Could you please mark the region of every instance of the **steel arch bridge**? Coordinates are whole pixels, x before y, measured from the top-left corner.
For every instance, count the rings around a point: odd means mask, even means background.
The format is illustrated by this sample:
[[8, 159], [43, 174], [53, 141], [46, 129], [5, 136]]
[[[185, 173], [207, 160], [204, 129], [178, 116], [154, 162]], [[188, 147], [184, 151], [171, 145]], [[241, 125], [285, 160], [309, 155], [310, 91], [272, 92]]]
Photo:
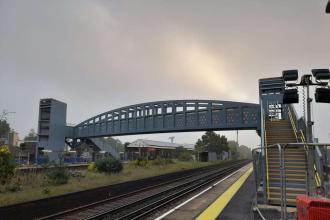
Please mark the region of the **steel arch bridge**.
[[128, 106], [105, 112], [90, 118], [73, 127], [69, 127], [66, 137], [77, 139], [82, 139], [107, 136], [115, 136], [152, 133], [183, 132], [194, 131], [219, 130], [259, 130], [260, 126], [260, 108], [258, 104], [213, 100], [172, 100], [166, 101], [151, 102]]

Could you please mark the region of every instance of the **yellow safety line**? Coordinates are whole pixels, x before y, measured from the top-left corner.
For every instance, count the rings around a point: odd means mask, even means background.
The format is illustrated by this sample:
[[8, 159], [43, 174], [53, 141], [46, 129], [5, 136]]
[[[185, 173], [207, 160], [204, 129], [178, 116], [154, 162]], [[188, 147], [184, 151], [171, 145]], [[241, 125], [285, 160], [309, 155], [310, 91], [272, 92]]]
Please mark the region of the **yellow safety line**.
[[219, 197], [205, 210], [195, 219], [200, 220], [209, 220], [216, 219], [220, 214], [236, 193], [244, 183], [249, 176], [250, 176], [252, 172], [252, 168], [251, 168], [244, 174], [232, 185]]

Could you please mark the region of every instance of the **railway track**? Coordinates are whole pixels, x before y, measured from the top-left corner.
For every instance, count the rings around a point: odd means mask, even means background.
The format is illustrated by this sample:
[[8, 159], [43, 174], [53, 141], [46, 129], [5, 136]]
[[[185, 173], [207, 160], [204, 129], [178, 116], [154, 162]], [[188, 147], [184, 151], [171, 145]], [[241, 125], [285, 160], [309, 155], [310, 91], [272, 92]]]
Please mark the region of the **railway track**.
[[116, 219], [120, 220], [125, 219], [139, 219], [144, 218], [157, 210], [186, 195], [199, 189], [208, 184], [233, 172], [248, 163], [247, 161], [239, 161], [221, 168], [213, 169], [188, 176], [174, 180], [170, 180], [154, 186], [148, 187], [132, 192], [100, 201], [52, 215], [40, 218], [40, 220], [60, 219], [71, 220], [76, 220], [81, 219], [85, 220], [96, 219]]

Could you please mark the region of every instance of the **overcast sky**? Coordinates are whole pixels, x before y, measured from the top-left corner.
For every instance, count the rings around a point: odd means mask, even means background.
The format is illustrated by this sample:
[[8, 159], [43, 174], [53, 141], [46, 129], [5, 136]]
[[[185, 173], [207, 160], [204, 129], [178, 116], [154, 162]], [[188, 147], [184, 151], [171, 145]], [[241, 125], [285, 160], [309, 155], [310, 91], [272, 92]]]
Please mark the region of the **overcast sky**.
[[[313, 68], [330, 68], [330, 16], [324, 13], [327, 0], [290, 0], [286, 1], [256, 0], [198, 0], [130, 1], [38, 0], [0, 0], [0, 111], [6, 109], [17, 113], [7, 117], [12, 127], [20, 133], [21, 139], [31, 127], [37, 129], [38, 99], [51, 97], [66, 102], [68, 106], [68, 122], [76, 124], [92, 116], [118, 107], [150, 101], [173, 99], [208, 99], [253, 102], [258, 103], [258, 78], [280, 76], [282, 70], [297, 68], [303, 73], [308, 73]], [[315, 132], [322, 142], [330, 142], [330, 104], [314, 104]], [[241, 131], [239, 135], [241, 144], [255, 145], [260, 143], [255, 131]], [[174, 134], [176, 142], [194, 143], [201, 132]], [[166, 140], [173, 134], [122, 137], [123, 141], [144, 138]], [[235, 138], [236, 132], [220, 132], [231, 139]]]

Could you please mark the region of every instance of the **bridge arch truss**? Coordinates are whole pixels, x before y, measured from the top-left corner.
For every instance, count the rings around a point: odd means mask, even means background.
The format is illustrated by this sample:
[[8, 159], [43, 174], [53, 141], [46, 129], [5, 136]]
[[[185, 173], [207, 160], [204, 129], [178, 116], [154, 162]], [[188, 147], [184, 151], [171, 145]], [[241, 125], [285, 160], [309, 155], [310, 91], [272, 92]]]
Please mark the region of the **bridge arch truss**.
[[108, 136], [114, 136], [140, 134], [153, 133], [178, 132], [214, 130], [259, 130], [260, 124], [260, 108], [258, 104], [237, 102], [210, 100], [172, 100], [166, 101], [151, 102], [128, 106], [105, 112], [96, 116], [90, 118], [70, 129], [71, 136], [74, 138], [86, 138]]

